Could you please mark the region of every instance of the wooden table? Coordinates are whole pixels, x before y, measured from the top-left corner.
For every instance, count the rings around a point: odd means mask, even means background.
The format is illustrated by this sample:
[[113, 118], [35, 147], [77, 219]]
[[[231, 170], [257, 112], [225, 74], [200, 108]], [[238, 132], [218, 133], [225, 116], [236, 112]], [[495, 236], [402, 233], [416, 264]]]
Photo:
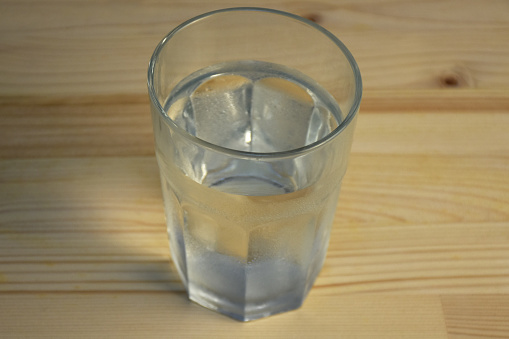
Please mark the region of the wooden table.
[[302, 309], [250, 323], [239, 323], [189, 302], [170, 259], [165, 229], [158, 172], [154, 155], [146, 82], [146, 67], [154, 46], [174, 25], [205, 11], [236, 5], [234, 1], [93, 1], [5, 0], [0, 3], [0, 338], [185, 338], [189, 337], [316, 338], [509, 338], [509, 2], [504, 0], [394, 1], [327, 1], [315, 2], [259, 1], [255, 4], [289, 11], [315, 20], [340, 37], [359, 61], [365, 87], [349, 170], [344, 181], [326, 264]]

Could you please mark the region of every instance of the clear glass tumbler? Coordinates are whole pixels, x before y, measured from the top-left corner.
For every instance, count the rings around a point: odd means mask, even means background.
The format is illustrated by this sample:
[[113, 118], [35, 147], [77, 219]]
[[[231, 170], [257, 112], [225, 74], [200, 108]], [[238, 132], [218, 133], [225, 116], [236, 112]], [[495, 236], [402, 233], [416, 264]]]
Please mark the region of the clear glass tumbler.
[[230, 8], [204, 14], [187, 21], [175, 28], [157, 46], [149, 63], [148, 86], [151, 103], [156, 152], [160, 173], [172, 257], [191, 300], [236, 319], [247, 321], [298, 308], [306, 297], [324, 262], [342, 179], [345, 173], [362, 89], [360, 73], [353, 57], [344, 45], [328, 31], [312, 22], [292, 14], [262, 8]]

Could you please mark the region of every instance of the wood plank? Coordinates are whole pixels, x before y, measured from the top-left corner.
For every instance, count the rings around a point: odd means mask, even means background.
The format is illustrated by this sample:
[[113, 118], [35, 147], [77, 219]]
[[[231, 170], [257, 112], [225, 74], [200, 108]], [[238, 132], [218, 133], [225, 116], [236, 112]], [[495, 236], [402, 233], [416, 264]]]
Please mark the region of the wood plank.
[[[505, 156], [509, 153], [509, 134], [506, 129], [509, 124], [509, 91], [445, 90], [415, 92], [375, 91], [365, 92], [354, 137], [353, 152], [359, 153], [424, 154], [478, 155]], [[153, 136], [148, 96], [144, 95], [96, 96], [0, 97], [0, 158], [54, 157], [154, 155]]]
[[422, 294], [493, 293], [509, 293], [509, 248], [507, 240], [509, 236], [509, 222], [499, 223], [412, 225], [376, 227], [336, 227], [333, 232], [326, 262], [314, 289], [321, 295], [334, 295], [348, 293]]
[[[56, 93], [67, 95], [87, 94], [137, 94], [145, 92], [147, 62], [156, 44], [171, 29], [188, 18], [210, 10], [239, 5], [235, 1], [188, 3], [176, 1], [107, 1], [98, 6], [95, 2], [72, 1], [41, 2], [34, 0], [2, 1], [0, 16], [2, 24], [0, 62], [0, 95], [52, 95]], [[403, 3], [387, 0], [374, 2], [370, 0], [340, 2], [328, 0], [317, 2], [256, 1], [254, 5], [281, 9], [314, 19], [342, 39], [354, 54], [362, 70], [366, 89], [413, 89], [451, 87], [478, 88], [508, 88], [509, 84], [509, 46], [507, 38], [509, 32], [508, 3], [503, 0], [450, 0], [443, 2], [424, 1]]]
[[508, 221], [509, 215], [509, 188], [508, 184], [509, 159], [504, 157], [474, 156], [431, 155], [427, 154], [418, 155], [362, 154], [352, 153], [340, 196], [345, 199], [339, 206], [338, 223], [353, 225], [361, 224], [374, 226], [384, 223], [389, 225], [408, 224], [430, 224]]
[[509, 297], [507, 294], [499, 295], [445, 295], [441, 297], [448, 335], [449, 339], [502, 338], [507, 338], [509, 331]]
[[177, 337], [194, 338], [203, 337], [226, 338], [259, 338], [262, 333], [265, 338], [311, 338], [320, 333], [320, 338], [385, 338], [434, 339], [447, 338], [438, 296], [396, 296], [362, 295], [324, 297], [311, 294], [301, 309], [249, 323], [241, 323], [205, 309], [187, 300], [185, 296], [172, 293], [136, 293], [88, 293], [0, 294], [0, 305], [18, 305], [14, 308], [0, 308], [0, 337], [47, 338], [89, 338], [93, 336], [113, 338], [146, 338]]
[[[509, 210], [507, 174], [509, 164], [506, 158], [421, 156], [355, 155], [343, 186], [326, 263], [316, 283], [316, 293], [320, 295], [342, 295], [356, 292], [421, 294], [450, 293], [509, 293]], [[164, 223], [157, 166], [154, 157], [124, 158], [81, 158], [0, 160], [0, 290], [16, 292], [45, 291], [183, 291], [174, 268], [168, 265], [169, 254]]]
[[507, 263], [509, 259], [509, 195], [507, 178], [508, 166], [507, 159], [501, 158], [403, 155], [399, 156], [365, 155], [354, 154], [343, 185], [326, 263], [317, 285], [325, 288], [319, 293], [330, 294], [350, 292], [405, 293], [509, 293], [509, 273]]
[[118, 97], [62, 98], [46, 98], [42, 99], [23, 98], [16, 102], [11, 98], [9, 103], [0, 106], [0, 158], [31, 157], [52, 157], [150, 155], [154, 154], [153, 136], [148, 95], [141, 100], [139, 96], [135, 99], [124, 96]]
[[352, 152], [390, 154], [423, 154], [458, 155], [463, 156], [474, 155], [482, 157], [483, 155], [503, 157], [508, 156], [509, 135], [507, 126], [509, 126], [509, 113], [488, 113], [482, 112], [460, 114], [452, 113], [431, 114], [427, 113], [403, 114], [395, 114], [389, 113], [382, 115], [360, 114], [352, 148]]

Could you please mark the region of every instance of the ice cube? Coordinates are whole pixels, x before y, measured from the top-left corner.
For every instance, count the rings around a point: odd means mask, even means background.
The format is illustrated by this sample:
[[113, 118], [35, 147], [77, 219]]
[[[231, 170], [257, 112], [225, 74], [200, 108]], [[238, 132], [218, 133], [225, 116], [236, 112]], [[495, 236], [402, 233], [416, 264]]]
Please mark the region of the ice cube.
[[224, 147], [239, 150], [249, 151], [251, 139], [246, 136], [246, 131], [250, 131], [249, 109], [251, 100], [252, 84], [251, 80], [242, 76], [225, 74], [213, 77], [201, 84], [193, 93], [190, 98], [193, 113], [195, 130], [197, 137], [209, 142]]
[[284, 78], [268, 77], [259, 80], [254, 83], [251, 109], [252, 129], [253, 131], [251, 136], [253, 152], [271, 152], [284, 151], [306, 146], [306, 136], [308, 133], [309, 122], [314, 107], [314, 103], [313, 99], [304, 88]]

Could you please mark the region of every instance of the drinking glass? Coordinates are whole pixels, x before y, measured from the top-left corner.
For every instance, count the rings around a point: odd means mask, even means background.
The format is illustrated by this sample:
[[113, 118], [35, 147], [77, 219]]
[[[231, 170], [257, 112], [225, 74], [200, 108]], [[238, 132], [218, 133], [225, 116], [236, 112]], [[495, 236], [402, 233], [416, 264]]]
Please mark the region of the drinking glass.
[[336, 37], [319, 25], [295, 15], [275, 10], [258, 8], [229, 8], [200, 15], [183, 23], [171, 31], [157, 46], [150, 61], [148, 73], [148, 87], [151, 104], [156, 154], [160, 172], [169, 239], [172, 257], [190, 299], [203, 306], [242, 321], [249, 321], [300, 307], [313, 284], [324, 262], [342, 179], [345, 173], [362, 89], [360, 73], [352, 55]]

